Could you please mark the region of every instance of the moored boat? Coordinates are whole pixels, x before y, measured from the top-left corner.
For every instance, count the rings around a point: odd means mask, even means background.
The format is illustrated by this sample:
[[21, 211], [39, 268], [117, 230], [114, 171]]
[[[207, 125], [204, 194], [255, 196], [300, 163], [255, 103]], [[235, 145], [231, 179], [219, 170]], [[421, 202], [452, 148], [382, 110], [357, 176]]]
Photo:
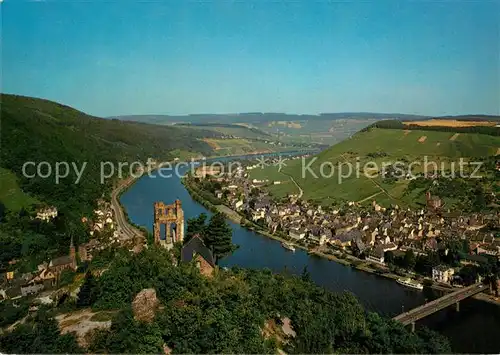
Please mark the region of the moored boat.
[[281, 244], [283, 248], [284, 248], [291, 251], [295, 251], [295, 250], [294, 246], [288, 243], [284, 242], [281, 243]]
[[416, 281], [409, 278], [403, 279], [404, 278], [400, 278], [396, 280], [399, 284], [412, 288], [416, 289], [423, 290], [423, 285]]

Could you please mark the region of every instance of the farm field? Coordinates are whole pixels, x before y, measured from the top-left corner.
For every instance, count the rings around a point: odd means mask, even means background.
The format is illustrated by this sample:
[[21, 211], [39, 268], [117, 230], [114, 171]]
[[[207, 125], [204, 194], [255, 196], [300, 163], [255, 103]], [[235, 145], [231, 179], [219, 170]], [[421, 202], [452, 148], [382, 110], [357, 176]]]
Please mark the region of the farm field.
[[272, 139], [271, 135], [258, 129], [249, 127], [243, 124], [222, 125], [210, 124], [205, 125], [182, 125], [180, 126], [195, 130], [209, 130], [214, 131], [223, 135], [236, 137], [240, 138], [257, 139]]
[[274, 145], [269, 144], [261, 141], [255, 141], [241, 138], [225, 139], [217, 139], [207, 138], [203, 140], [210, 145], [214, 150], [216, 155], [220, 156], [233, 155], [243, 155], [247, 154], [268, 153], [291, 150], [289, 148], [285, 148]]
[[[278, 168], [275, 166], [270, 166], [266, 167], [263, 169], [259, 166], [249, 171], [248, 170], [250, 179], [265, 180], [267, 179], [271, 182], [275, 181], [279, 181], [290, 180], [290, 178], [284, 174], [278, 171]], [[288, 161], [284, 162], [287, 163]]]
[[222, 134], [245, 138], [262, 139], [270, 139], [271, 137], [264, 132], [258, 130], [252, 129], [246, 128], [248, 127], [242, 126], [238, 127], [238, 125], [234, 125], [233, 127], [217, 127], [213, 129]]
[[486, 126], [495, 126], [499, 122], [485, 121], [465, 121], [461, 120], [439, 119], [430, 119], [432, 120], [416, 121], [411, 121], [403, 122], [403, 124], [408, 125], [414, 125], [431, 127], [435, 126], [448, 127], [463, 127]]
[[[411, 170], [414, 174], [424, 172], [424, 161], [428, 162], [428, 171], [433, 171], [435, 162], [438, 170], [448, 170], [454, 163], [457, 168], [461, 157], [466, 161], [497, 154], [500, 147], [500, 137], [468, 133], [461, 133], [457, 136], [454, 132], [448, 132], [388, 129], [374, 128], [368, 131], [361, 132], [302, 162], [301, 160], [290, 161], [281, 171], [293, 177], [304, 192], [304, 199], [314, 200], [323, 204], [330, 204], [337, 200], [371, 203], [375, 200], [382, 205], [397, 204], [414, 206], [425, 201], [422, 194], [404, 194], [410, 179], [404, 179], [388, 184], [379, 176], [372, 178], [368, 177], [381, 171], [382, 165], [400, 161], [408, 163], [415, 162]], [[273, 176], [272, 166], [256, 173], [264, 179], [266, 175]], [[294, 194], [296, 189], [294, 184], [282, 185], [281, 189], [289, 188], [288, 194]], [[349, 163], [353, 171], [349, 175]], [[286, 194], [286, 190], [280, 192]]]
[[280, 138], [280, 141], [288, 142], [314, 143], [331, 145], [339, 142], [354, 134], [364, 128], [377, 121], [377, 119], [368, 119], [346, 119], [324, 120], [309, 120], [287, 121], [277, 121], [265, 122], [255, 125], [259, 129]]
[[[361, 132], [333, 146], [319, 155], [318, 158], [323, 159], [327, 159], [346, 152], [353, 152], [357, 154], [364, 155], [375, 152], [383, 151], [391, 157], [416, 156], [476, 157], [481, 157], [489, 155], [494, 155], [500, 145], [500, 137], [469, 133], [465, 134], [460, 134], [455, 140], [449, 140], [456, 134], [452, 132], [426, 131], [415, 130], [407, 131], [396, 129], [383, 129], [375, 128], [367, 132]], [[422, 142], [418, 142], [424, 136], [427, 138]]]

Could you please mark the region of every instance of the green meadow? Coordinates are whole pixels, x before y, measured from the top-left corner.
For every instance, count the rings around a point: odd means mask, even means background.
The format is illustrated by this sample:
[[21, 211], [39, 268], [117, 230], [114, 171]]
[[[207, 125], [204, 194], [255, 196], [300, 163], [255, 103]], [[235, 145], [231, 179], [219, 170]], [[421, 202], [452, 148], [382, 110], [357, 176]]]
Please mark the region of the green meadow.
[[[398, 204], [414, 206], [425, 202], [422, 192], [405, 193], [410, 180], [402, 179], [389, 183], [380, 177], [366, 177], [380, 172], [382, 165], [402, 161], [407, 163], [418, 162], [412, 166], [412, 174], [421, 173], [424, 169], [424, 158], [429, 162], [427, 171], [435, 170], [432, 162], [436, 163], [438, 170], [448, 170], [454, 162], [456, 170], [461, 157], [467, 162], [482, 157], [496, 155], [500, 148], [500, 137], [479, 134], [463, 133], [456, 135], [452, 132], [424, 131], [417, 130], [407, 131], [395, 129], [384, 129], [375, 128], [356, 134], [351, 138], [333, 146], [317, 155], [303, 161], [299, 160], [290, 161], [281, 171], [292, 176], [304, 191], [303, 199], [312, 200], [327, 205], [338, 200], [372, 203], [373, 200], [382, 205]], [[296, 185], [286, 184], [279, 187], [281, 195], [296, 193]], [[274, 167], [270, 167], [255, 173], [262, 179], [268, 176], [275, 176]], [[349, 175], [348, 163], [352, 169]], [[463, 171], [470, 171], [467, 167]], [[372, 164], [376, 164], [377, 170]]]
[[17, 211], [24, 207], [25, 208], [29, 207], [29, 206], [38, 202], [36, 199], [25, 193], [21, 190], [18, 184], [16, 176], [9, 170], [0, 167], [0, 200], [5, 206], [8, 210]]

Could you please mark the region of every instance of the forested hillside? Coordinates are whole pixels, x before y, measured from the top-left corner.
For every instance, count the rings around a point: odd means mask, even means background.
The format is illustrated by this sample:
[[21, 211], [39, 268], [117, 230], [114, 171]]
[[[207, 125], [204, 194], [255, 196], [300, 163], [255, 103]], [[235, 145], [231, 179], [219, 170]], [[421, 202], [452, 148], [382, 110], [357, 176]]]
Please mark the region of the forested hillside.
[[[4, 199], [16, 198], [20, 201], [37, 201], [41, 203], [55, 206], [59, 209], [58, 230], [44, 231], [30, 222], [26, 211], [16, 211], [16, 203], [7, 203], [2, 200], [1, 219], [5, 213], [3, 205], [13, 208], [4, 222], [0, 231], [0, 241], [3, 247], [0, 264], [25, 253], [36, 253], [51, 247], [59, 247], [66, 253], [71, 232], [77, 238], [84, 235], [83, 226], [79, 221], [84, 216], [89, 216], [95, 205], [96, 200], [109, 192], [113, 182], [112, 177], [101, 184], [100, 174], [101, 162], [108, 162], [117, 168], [117, 162], [145, 161], [150, 157], [164, 161], [172, 159], [183, 151], [210, 155], [212, 148], [200, 138], [219, 138], [219, 133], [213, 131], [151, 125], [92, 117], [67, 106], [41, 99], [3, 94], [1, 98], [1, 153], [0, 158], [2, 171], [0, 184], [7, 184], [14, 190], [18, 187], [23, 191], [3, 191], [0, 196]], [[37, 176], [30, 178], [23, 175], [23, 166], [25, 162], [44, 163], [42, 174], [48, 174], [48, 164], [54, 173], [56, 162], [66, 162], [71, 166], [67, 176], [56, 182], [54, 174], [45, 177]], [[75, 171], [74, 166], [80, 170], [86, 164], [80, 179], [77, 184], [78, 175]], [[33, 175], [37, 172], [33, 165], [26, 170], [29, 175]], [[35, 244], [25, 245], [26, 241], [32, 239]], [[130, 167], [124, 166], [124, 174], [128, 173]], [[47, 234], [45, 239], [39, 234]]]
[[[63, 209], [67, 208], [78, 209], [102, 195], [104, 187], [100, 185], [99, 172], [101, 162], [109, 161], [115, 163], [119, 162], [146, 161], [148, 157], [166, 160], [174, 158], [172, 151], [177, 149], [187, 151], [209, 154], [212, 150], [209, 145], [197, 138], [218, 137], [216, 132], [205, 130], [191, 130], [174, 127], [158, 126], [92, 117], [69, 107], [45, 100], [9, 95], [2, 95], [2, 135], [1, 166], [14, 172], [20, 180], [22, 189], [38, 197], [42, 200]], [[79, 166], [85, 162], [88, 163], [79, 184], [74, 184], [76, 177], [73, 172], [56, 185], [53, 177], [28, 179], [23, 176], [22, 171], [23, 164], [30, 161], [37, 163], [44, 161], [54, 167], [56, 162], [73, 162]]]
[[[87, 338], [87, 349], [79, 349], [72, 334], [59, 335], [55, 322], [41, 312], [13, 331], [0, 336], [0, 350], [9, 353], [54, 352], [119, 353], [160, 353], [167, 348], [174, 353], [202, 354], [207, 353], [262, 353], [276, 354], [279, 347], [289, 353], [447, 353], [451, 352], [448, 340], [434, 332], [421, 327], [413, 334], [401, 324], [373, 313], [367, 313], [353, 295], [346, 293], [333, 293], [311, 283], [306, 269], [301, 277], [272, 273], [268, 270], [248, 270], [236, 268], [227, 271], [219, 270], [212, 279], [202, 276], [194, 264], [172, 265], [168, 252], [153, 247], [137, 255], [122, 251], [115, 255], [107, 271], [97, 278], [88, 272], [76, 302], [69, 297], [61, 307], [73, 311], [89, 307], [94, 311], [105, 311], [113, 314], [110, 329], [97, 330]], [[160, 304], [150, 322], [136, 320], [131, 306], [134, 298], [144, 288], [154, 288]], [[290, 318], [295, 336], [288, 336], [280, 329], [284, 317]]]

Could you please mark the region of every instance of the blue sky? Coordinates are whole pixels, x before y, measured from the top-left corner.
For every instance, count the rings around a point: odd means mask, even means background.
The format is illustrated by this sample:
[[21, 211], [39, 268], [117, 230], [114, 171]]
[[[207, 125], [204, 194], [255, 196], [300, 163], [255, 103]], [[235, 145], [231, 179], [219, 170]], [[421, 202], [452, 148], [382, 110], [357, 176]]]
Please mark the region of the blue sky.
[[219, 113], [228, 112], [275, 112], [304, 113], [365, 111], [412, 113], [434, 115], [475, 113], [500, 114], [500, 1], [375, 1], [364, 2], [290, 1], [256, 2], [208, 1], [136, 2], [132, 1], [100, 2], [32, 2], [4, 0], [2, 4], [2, 92], [41, 97], [64, 103], [94, 115]]

